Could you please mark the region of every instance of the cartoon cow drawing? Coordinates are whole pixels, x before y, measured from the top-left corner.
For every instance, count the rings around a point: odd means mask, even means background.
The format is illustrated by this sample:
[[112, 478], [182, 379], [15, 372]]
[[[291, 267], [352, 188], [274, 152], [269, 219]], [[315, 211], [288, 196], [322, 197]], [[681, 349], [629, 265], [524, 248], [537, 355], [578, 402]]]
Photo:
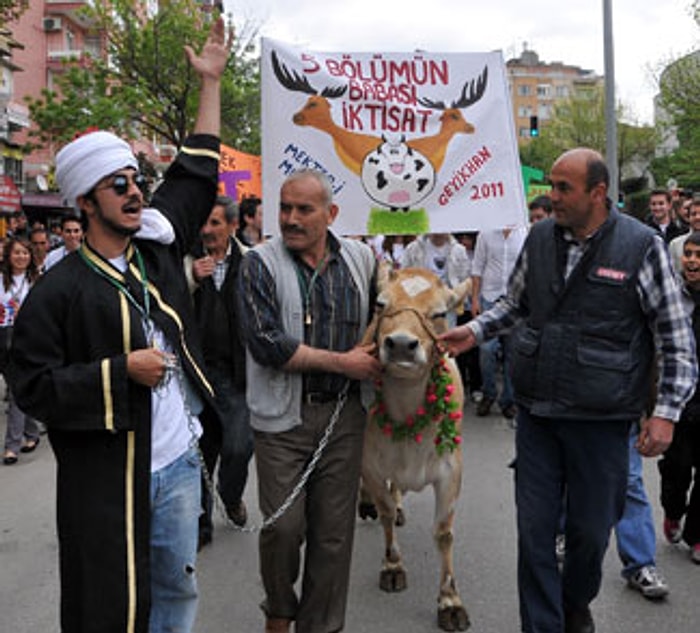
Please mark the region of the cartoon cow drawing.
[[436, 181], [435, 169], [427, 157], [408, 145], [404, 135], [399, 138], [388, 139], [384, 136], [380, 145], [366, 155], [362, 163], [361, 182], [367, 194], [377, 203], [394, 211], [400, 209], [407, 211], [429, 195], [433, 189]]

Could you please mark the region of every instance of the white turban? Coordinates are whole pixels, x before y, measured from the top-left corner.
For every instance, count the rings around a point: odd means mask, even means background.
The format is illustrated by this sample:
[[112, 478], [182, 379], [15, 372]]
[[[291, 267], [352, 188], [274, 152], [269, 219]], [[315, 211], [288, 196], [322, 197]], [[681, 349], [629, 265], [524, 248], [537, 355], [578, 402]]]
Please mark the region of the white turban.
[[65, 199], [78, 210], [77, 198], [91, 191], [99, 181], [121, 169], [128, 168], [138, 169], [138, 162], [129, 145], [123, 140], [111, 133], [103, 131], [95, 131], [80, 137], [62, 148], [56, 155], [56, 179]]

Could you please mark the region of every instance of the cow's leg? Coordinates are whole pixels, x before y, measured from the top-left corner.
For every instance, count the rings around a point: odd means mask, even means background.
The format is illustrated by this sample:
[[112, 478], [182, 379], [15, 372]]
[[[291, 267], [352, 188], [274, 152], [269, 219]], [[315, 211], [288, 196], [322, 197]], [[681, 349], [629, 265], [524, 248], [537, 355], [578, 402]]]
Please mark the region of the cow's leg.
[[364, 480], [361, 479], [358, 506], [358, 515], [362, 520], [369, 519], [375, 520], [378, 518], [377, 509], [371, 496], [365, 485]]
[[394, 503], [396, 515], [395, 521], [395, 525], [398, 527], [405, 525], [406, 519], [405, 514], [402, 503], [402, 494], [400, 489], [392, 482], [390, 482], [390, 489], [391, 493]]
[[395, 532], [396, 508], [392, 495], [386, 481], [368, 472], [363, 472], [363, 482], [372, 499], [374, 500], [384, 532], [385, 540], [385, 554], [380, 575], [380, 589], [389, 592], [397, 592], [406, 589], [407, 585], [406, 573], [402, 563], [402, 559]]
[[461, 477], [461, 469], [457, 469], [449, 479], [436, 483], [434, 487], [436, 504], [435, 515], [435, 528], [434, 537], [441, 559], [441, 569], [440, 588], [438, 600], [438, 626], [444, 631], [465, 631], [470, 625], [469, 616], [463, 604], [457, 590], [453, 564], [453, 525], [455, 510], [455, 506], [459, 493]]

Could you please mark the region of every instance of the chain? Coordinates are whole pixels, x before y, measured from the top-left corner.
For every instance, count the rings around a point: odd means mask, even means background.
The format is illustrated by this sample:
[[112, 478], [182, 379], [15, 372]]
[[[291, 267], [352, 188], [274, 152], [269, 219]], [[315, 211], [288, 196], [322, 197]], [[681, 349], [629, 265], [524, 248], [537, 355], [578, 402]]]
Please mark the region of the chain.
[[[215, 507], [227, 524], [238, 532], [247, 533], [256, 533], [271, 526], [283, 516], [296, 500], [308, 481], [323, 453], [328, 443], [348, 397], [349, 380], [340, 392], [327, 426], [310, 460], [293, 489], [281, 505], [269, 516], [264, 519], [260, 525], [238, 526], [229, 518], [226, 512], [224, 503], [217, 491], [211, 474], [208, 470], [195, 433], [193, 418], [186, 400], [185, 405], [189, 427], [194, 439], [193, 446], [198, 453], [205, 485]], [[182, 371], [177, 371], [181, 390], [184, 394]]]

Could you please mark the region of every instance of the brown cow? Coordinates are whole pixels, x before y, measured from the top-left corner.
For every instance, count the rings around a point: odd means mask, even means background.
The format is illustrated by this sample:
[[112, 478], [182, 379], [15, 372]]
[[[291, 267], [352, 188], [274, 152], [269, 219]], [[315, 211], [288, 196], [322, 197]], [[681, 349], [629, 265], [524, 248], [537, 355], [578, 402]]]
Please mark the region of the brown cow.
[[460, 490], [462, 471], [461, 426], [463, 391], [460, 375], [454, 362], [438, 348], [436, 337], [447, 328], [446, 314], [461, 304], [470, 289], [469, 280], [452, 290], [442, 285], [435, 275], [424, 269], [410, 268], [381, 275], [376, 313], [364, 341], [375, 341], [384, 373], [375, 390], [375, 401], [370, 410], [365, 442], [362, 475], [364, 488], [375, 503], [385, 534], [385, 556], [380, 576], [380, 588], [386, 591], [399, 591], [407, 588], [406, 575], [396, 537], [397, 502], [400, 496], [394, 492], [419, 491], [432, 484], [436, 501], [434, 536], [441, 558], [441, 576], [438, 601], [438, 626], [447, 631], [466, 630], [469, 625], [468, 615], [457, 592], [452, 557], [454, 512]]

